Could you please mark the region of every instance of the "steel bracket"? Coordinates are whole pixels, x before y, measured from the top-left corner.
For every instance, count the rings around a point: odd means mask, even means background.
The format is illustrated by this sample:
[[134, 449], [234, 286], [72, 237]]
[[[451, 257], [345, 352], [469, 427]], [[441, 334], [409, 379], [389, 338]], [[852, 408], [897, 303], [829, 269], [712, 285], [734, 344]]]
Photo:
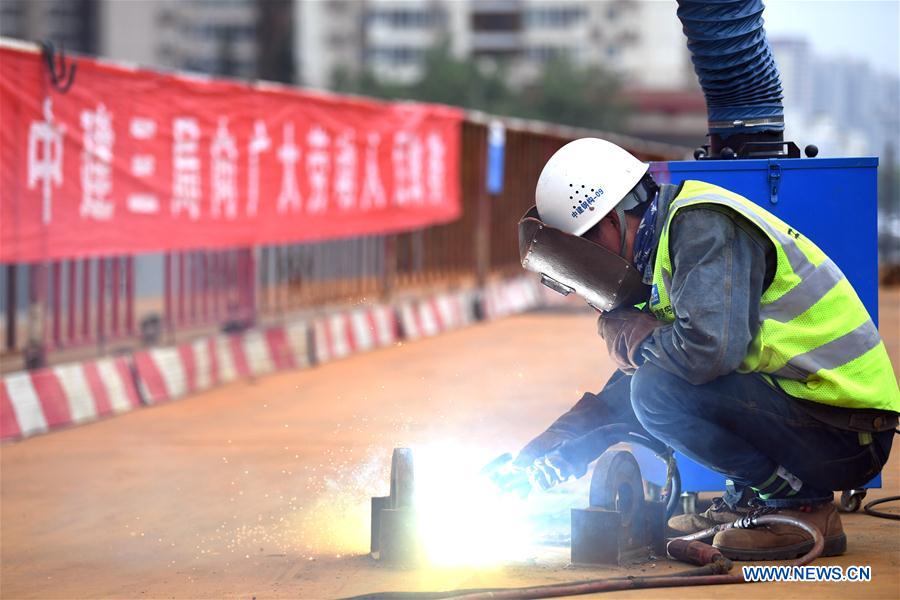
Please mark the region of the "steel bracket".
[[590, 506], [585, 509], [571, 509], [571, 562], [577, 565], [616, 565], [623, 566], [646, 562], [656, 556], [665, 556], [665, 505], [661, 502], [651, 502], [644, 499], [643, 485], [639, 467], [632, 454], [627, 451], [608, 451], [598, 460], [592, 476]]
[[371, 556], [381, 562], [395, 566], [414, 566], [419, 562], [421, 545], [418, 534], [417, 518], [413, 502], [414, 483], [412, 453], [409, 448], [395, 448], [392, 456], [390, 488], [390, 496], [371, 497], [371, 529], [370, 548]]

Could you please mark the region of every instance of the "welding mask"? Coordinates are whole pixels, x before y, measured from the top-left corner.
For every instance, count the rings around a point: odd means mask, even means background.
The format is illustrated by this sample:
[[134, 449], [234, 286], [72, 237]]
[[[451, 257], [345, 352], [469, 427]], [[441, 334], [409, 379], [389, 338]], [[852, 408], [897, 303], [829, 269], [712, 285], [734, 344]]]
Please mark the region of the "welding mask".
[[592, 307], [602, 312], [607, 312], [622, 306], [633, 305], [647, 300], [649, 291], [637, 269], [627, 260], [584, 238], [566, 233], [547, 225], [540, 220], [536, 207], [531, 207], [518, 224], [520, 260], [524, 268], [540, 275], [543, 284], [563, 295], [574, 293], [582, 298]]

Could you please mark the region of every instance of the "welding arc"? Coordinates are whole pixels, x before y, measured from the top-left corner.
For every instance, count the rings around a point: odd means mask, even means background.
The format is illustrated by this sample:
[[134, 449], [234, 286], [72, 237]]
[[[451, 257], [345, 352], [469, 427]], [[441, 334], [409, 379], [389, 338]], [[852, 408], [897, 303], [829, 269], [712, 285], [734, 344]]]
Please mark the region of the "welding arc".
[[[456, 600], [519, 600], [571, 596], [622, 590], [726, 584], [751, 583], [744, 579], [742, 574], [730, 574], [731, 560], [719, 558], [706, 566], [669, 575], [641, 577], [623, 577], [587, 580], [545, 585], [516, 588], [493, 588], [448, 590], [443, 592], [384, 592], [355, 596], [343, 600], [431, 600], [452, 598]], [[753, 527], [770, 524], [784, 524], [801, 528], [813, 537], [813, 547], [803, 556], [790, 562], [785, 566], [802, 566], [808, 564], [820, 556], [824, 548], [824, 537], [814, 525], [783, 515], [774, 514], [760, 516], [748, 521], [739, 520], [734, 523], [712, 528], [706, 532], [731, 527]]]

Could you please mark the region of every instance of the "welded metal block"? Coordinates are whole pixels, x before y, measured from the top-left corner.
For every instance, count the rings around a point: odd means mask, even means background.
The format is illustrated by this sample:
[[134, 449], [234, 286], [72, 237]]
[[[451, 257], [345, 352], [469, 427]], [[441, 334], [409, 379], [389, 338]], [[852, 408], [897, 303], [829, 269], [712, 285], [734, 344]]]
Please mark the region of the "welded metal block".
[[380, 547], [379, 542], [381, 527], [381, 514], [384, 509], [390, 508], [390, 496], [385, 496], [381, 497], [371, 497], [371, 518], [370, 541], [370, 552], [373, 557], [378, 558], [378, 554]]
[[414, 566], [420, 561], [421, 553], [421, 546], [418, 531], [416, 511], [409, 509], [401, 508], [399, 509], [382, 509], [381, 514], [381, 520], [379, 536], [379, 560], [384, 563], [396, 566]]
[[573, 564], [589, 565], [598, 564], [606, 564], [613, 565], [619, 563], [619, 534], [622, 529], [620, 513], [594, 507], [589, 507], [585, 509], [571, 509], [571, 560]]
[[664, 556], [665, 546], [665, 505], [660, 502], [651, 502], [644, 499], [641, 474], [636, 461], [631, 453], [626, 451], [612, 451], [606, 453], [598, 460], [592, 477], [590, 497], [591, 506], [586, 509], [573, 509], [571, 513], [571, 559], [574, 564], [591, 564], [628, 565], [647, 561], [653, 556]]
[[419, 562], [421, 549], [415, 510], [413, 505], [414, 487], [414, 473], [411, 449], [406, 448], [397, 448], [393, 451], [390, 478], [390, 496], [371, 497], [371, 512], [370, 549], [372, 556], [382, 562], [396, 566], [413, 566]]

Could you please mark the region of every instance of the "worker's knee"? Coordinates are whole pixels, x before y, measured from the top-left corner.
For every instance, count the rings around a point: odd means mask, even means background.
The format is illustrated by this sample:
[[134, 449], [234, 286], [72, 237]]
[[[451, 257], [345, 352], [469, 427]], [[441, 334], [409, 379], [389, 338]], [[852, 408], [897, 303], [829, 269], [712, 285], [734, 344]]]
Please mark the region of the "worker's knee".
[[640, 422], [650, 432], [668, 423], [672, 418], [683, 414], [684, 409], [679, 400], [684, 395], [677, 392], [686, 382], [677, 376], [670, 373], [652, 363], [647, 362], [634, 373], [631, 380], [631, 401], [634, 412]]

